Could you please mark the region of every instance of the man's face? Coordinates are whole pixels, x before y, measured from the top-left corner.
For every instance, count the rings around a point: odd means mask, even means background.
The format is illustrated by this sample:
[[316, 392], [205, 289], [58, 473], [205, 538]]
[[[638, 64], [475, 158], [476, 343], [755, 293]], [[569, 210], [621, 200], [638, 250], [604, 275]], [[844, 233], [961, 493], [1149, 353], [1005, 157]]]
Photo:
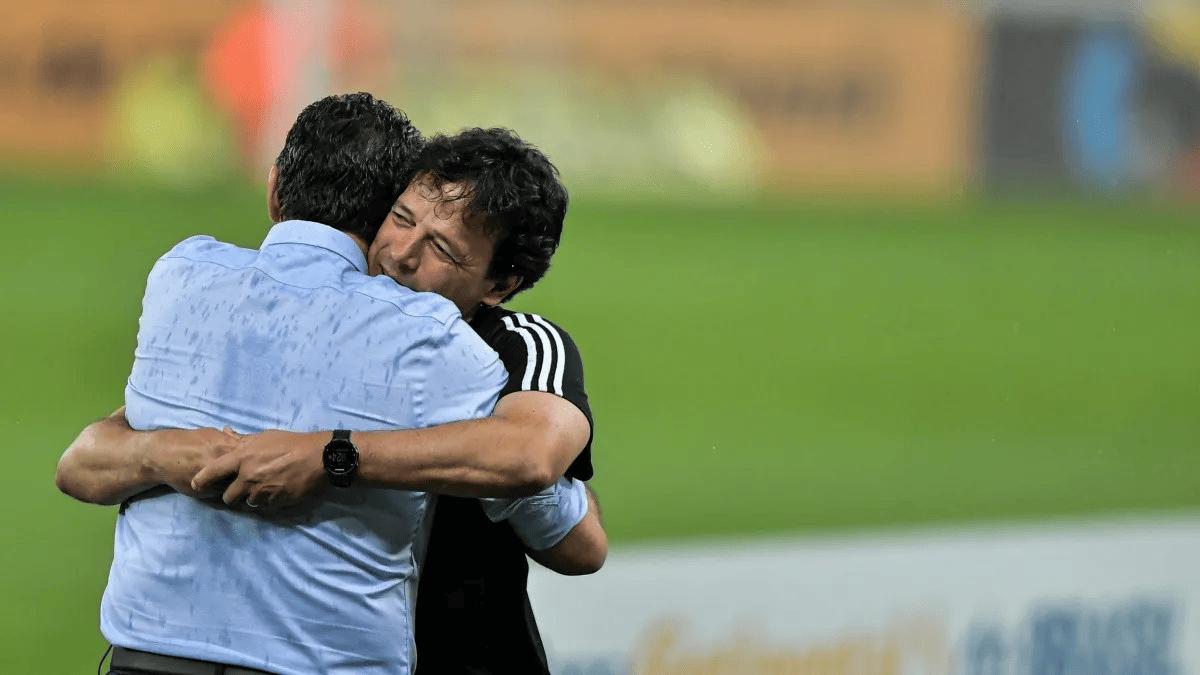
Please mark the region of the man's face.
[[415, 179], [396, 201], [370, 248], [368, 256], [370, 275], [386, 274], [400, 284], [415, 291], [438, 293], [453, 302], [468, 319], [482, 302], [502, 299], [495, 291], [495, 282], [486, 276], [494, 250], [493, 238], [480, 227], [470, 227], [462, 221], [466, 199], [452, 200], [463, 192], [464, 185], [448, 183], [440, 191], [426, 179]]

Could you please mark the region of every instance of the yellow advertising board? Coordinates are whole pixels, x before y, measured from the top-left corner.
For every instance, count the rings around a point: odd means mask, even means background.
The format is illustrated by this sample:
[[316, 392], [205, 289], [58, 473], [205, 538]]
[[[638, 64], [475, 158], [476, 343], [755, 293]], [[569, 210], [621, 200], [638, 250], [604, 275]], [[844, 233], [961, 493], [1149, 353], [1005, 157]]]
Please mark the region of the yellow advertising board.
[[702, 77], [735, 100], [753, 122], [766, 153], [767, 181], [778, 185], [952, 187], [966, 180], [973, 154], [980, 41], [977, 21], [954, 3], [814, 3], [645, 2], [497, 3], [475, 1], [455, 3], [452, 16], [425, 25], [453, 26], [456, 56], [471, 61], [518, 60], [564, 64], [567, 68], [637, 78], [663, 76]]
[[202, 2], [166, 2], [155, 0], [105, 0], [101, 2], [77, 2], [73, 0], [44, 0], [33, 3], [5, 1], [0, 29], [0, 147], [0, 156], [75, 163], [102, 160], [113, 93], [128, 69], [162, 55], [199, 55], [212, 30], [239, 3], [234, 0], [206, 0]]
[[[979, 38], [975, 20], [950, 3], [758, 3], [646, 1], [385, 3], [374, 0], [327, 0], [310, 4], [224, 0], [198, 3], [120, 0], [91, 3], [55, 0], [29, 5], [10, 4], [0, 35], [0, 160], [27, 157], [78, 164], [103, 158], [113, 115], [127, 115], [140, 99], [113, 103], [130, 71], [166, 54], [190, 68], [195, 90], [171, 94], [162, 112], [140, 111], [136, 155], [165, 163], [153, 147], [211, 147], [203, 133], [159, 144], [153, 118], [176, 114], [197, 99], [220, 111], [233, 142], [255, 168], [275, 148], [302, 103], [341, 86], [370, 89], [410, 110], [457, 85], [462, 93], [451, 108], [461, 109], [476, 88], [461, 73], [518, 73], [551, 67], [567, 74], [565, 81], [638, 83], [641, 92], [663, 81], [660, 130], [636, 128], [647, 97], [635, 104], [618, 88], [604, 103], [619, 110], [627, 100], [631, 121], [610, 114], [606, 135], [588, 129], [589, 116], [573, 111], [560, 127], [571, 142], [548, 144], [550, 150], [579, 147], [593, 165], [619, 164], [621, 155], [610, 151], [627, 135], [635, 147], [674, 124], [690, 127], [663, 146], [680, 156], [648, 171], [656, 174], [708, 160], [703, 180], [719, 181], [724, 167], [754, 166], [753, 181], [779, 187], [953, 189], [967, 179], [973, 157]], [[348, 16], [363, 8], [371, 21], [300, 21], [295, 17], [320, 5], [327, 16]], [[295, 47], [298, 24], [329, 33], [312, 43], [333, 45], [326, 51]], [[720, 153], [687, 152], [725, 121]], [[527, 97], [514, 82], [507, 90], [499, 81], [499, 104]], [[264, 35], [284, 36], [274, 50], [263, 47]], [[438, 73], [412, 87], [412, 73]], [[587, 108], [566, 88], [565, 103]], [[186, 118], [175, 127], [197, 127]]]

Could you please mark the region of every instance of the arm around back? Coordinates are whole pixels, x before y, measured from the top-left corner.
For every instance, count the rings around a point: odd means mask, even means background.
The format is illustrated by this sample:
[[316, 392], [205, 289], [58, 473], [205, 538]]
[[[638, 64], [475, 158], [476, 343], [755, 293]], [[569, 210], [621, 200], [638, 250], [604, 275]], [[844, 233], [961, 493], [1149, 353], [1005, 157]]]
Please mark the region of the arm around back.
[[216, 429], [137, 431], [130, 428], [122, 407], [109, 416], [95, 422], [84, 429], [63, 454], [56, 467], [55, 482], [60, 491], [80, 501], [105, 505], [115, 505], [143, 491], [163, 484], [191, 496], [201, 496], [190, 489], [191, 477], [209, 462], [228, 452], [235, 446], [236, 440]]
[[589, 438], [590, 425], [576, 405], [549, 393], [521, 391], [503, 396], [490, 417], [423, 429], [356, 433], [354, 439], [360, 450], [360, 476], [375, 485], [405, 489], [422, 490], [467, 497], [503, 496], [508, 497], [531, 496], [552, 485], [558, 477], [563, 475]]

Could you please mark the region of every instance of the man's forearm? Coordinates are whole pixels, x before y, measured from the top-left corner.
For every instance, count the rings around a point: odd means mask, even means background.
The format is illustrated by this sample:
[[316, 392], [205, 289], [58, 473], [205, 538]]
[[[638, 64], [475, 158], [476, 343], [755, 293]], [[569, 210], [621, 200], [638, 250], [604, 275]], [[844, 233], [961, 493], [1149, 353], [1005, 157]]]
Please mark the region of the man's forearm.
[[551, 485], [563, 474], [586, 444], [590, 433], [590, 423], [574, 405], [560, 398], [539, 392], [519, 392], [502, 398], [494, 414], [487, 418], [447, 424], [425, 429], [356, 433], [353, 438], [360, 451], [360, 478], [376, 485], [468, 497], [516, 497], [533, 495]]
[[[379, 431], [354, 431], [352, 439], [359, 451], [357, 479], [362, 484], [467, 497], [527, 497], [553, 485], [589, 443], [591, 424], [578, 407], [560, 397], [543, 392], [516, 392], [503, 397], [490, 417], [413, 430]], [[281, 506], [299, 501], [327, 482], [322, 461], [322, 449], [331, 439], [331, 431], [300, 433], [278, 430], [242, 436], [236, 449], [194, 474], [189, 484], [193, 490], [213, 490], [219, 480], [232, 479], [223, 496], [228, 504], [243, 497], [259, 503]]]
[[467, 497], [504, 497], [533, 495], [549, 485], [567, 468], [551, 466], [540, 446], [547, 439], [540, 439], [520, 424], [503, 418], [490, 417], [417, 430], [355, 433], [354, 440], [360, 451], [360, 478], [375, 485]]
[[122, 408], [110, 416], [94, 423], [85, 428], [60, 459], [56, 471], [56, 484], [62, 492], [80, 501], [106, 505], [118, 504], [132, 496], [154, 487], [164, 485], [191, 496], [200, 496], [189, 487], [192, 477], [208, 463], [230, 451], [237, 439], [214, 429], [136, 431], [129, 426]]
[[106, 505], [117, 504], [134, 495], [160, 484], [147, 461], [148, 434], [137, 432], [129, 427], [121, 409], [112, 415], [93, 423], [83, 430], [62, 456], [56, 470], [56, 484], [62, 492], [80, 501]]

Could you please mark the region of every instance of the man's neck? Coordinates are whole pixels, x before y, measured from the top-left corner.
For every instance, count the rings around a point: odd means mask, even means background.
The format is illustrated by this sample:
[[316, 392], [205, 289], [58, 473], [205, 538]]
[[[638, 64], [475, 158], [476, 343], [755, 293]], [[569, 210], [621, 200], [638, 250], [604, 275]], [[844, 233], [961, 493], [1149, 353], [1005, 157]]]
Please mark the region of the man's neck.
[[481, 312], [489, 308], [490, 306], [484, 303], [480, 303], [476, 305], [463, 315], [463, 319], [469, 323], [471, 321]]

